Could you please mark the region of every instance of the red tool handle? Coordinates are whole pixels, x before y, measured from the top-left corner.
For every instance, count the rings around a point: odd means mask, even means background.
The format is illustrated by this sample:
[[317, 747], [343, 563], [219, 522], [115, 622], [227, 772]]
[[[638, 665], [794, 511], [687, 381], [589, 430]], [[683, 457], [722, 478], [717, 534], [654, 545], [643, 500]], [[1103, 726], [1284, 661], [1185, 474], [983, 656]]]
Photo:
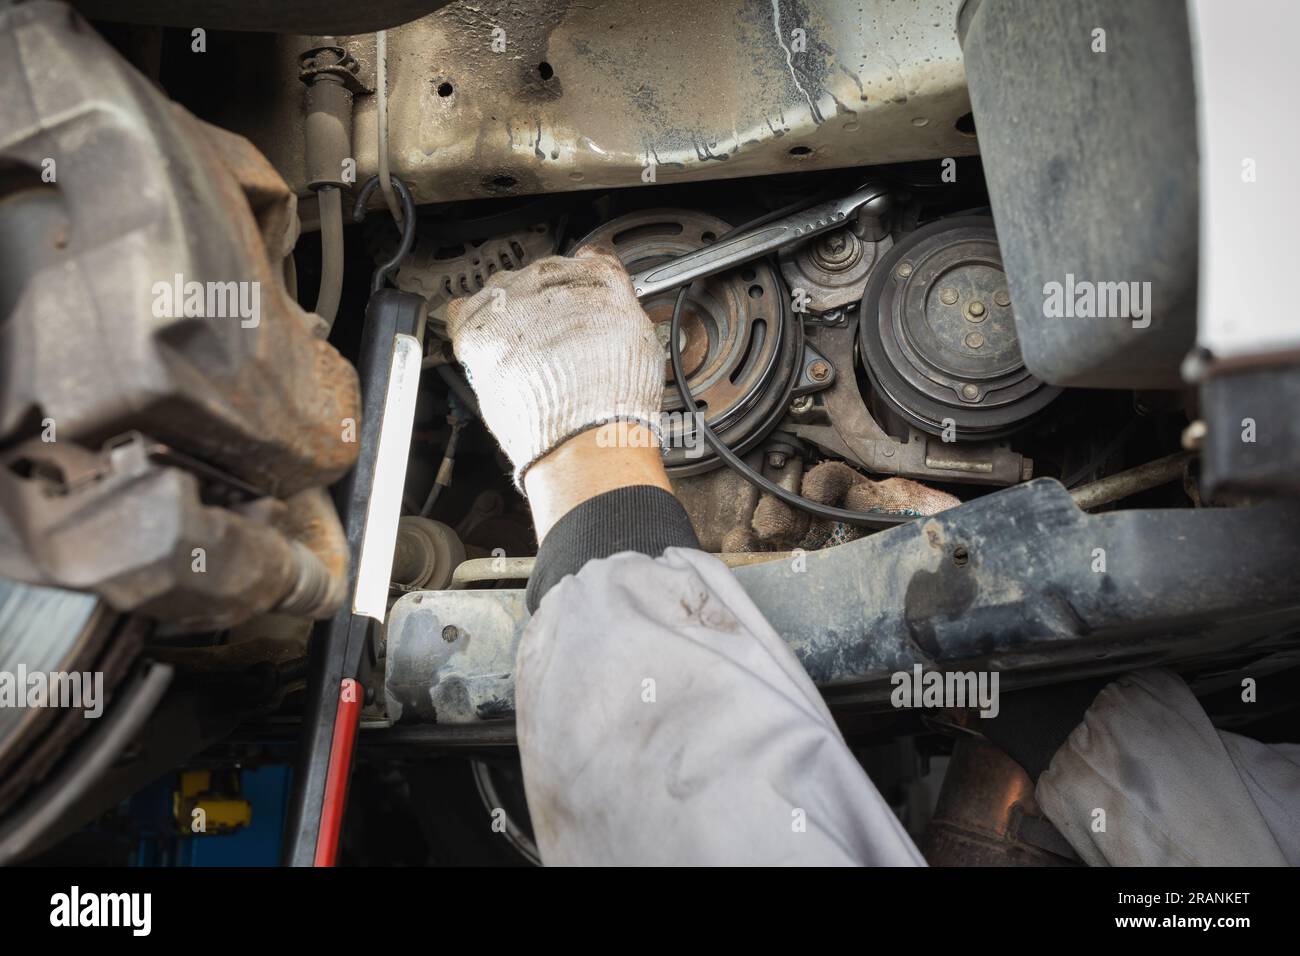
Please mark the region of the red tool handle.
[[341, 684], [316, 847], [314, 867], [333, 867], [336, 860], [346, 799], [351, 764], [363, 701], [363, 689], [357, 681], [346, 677]]

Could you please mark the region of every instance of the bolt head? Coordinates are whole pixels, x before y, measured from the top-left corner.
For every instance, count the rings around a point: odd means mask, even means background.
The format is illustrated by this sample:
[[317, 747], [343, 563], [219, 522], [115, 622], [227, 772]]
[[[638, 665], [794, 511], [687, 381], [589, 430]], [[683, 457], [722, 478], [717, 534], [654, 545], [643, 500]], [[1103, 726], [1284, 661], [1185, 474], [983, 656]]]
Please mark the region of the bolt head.
[[815, 361], [808, 368], [809, 377], [816, 381], [820, 382], [826, 380], [830, 374], [830, 366], [825, 361]]
[[961, 392], [962, 398], [968, 401], [973, 401], [979, 397], [979, 389], [974, 384], [967, 384], [962, 387]]
[[442, 630], [441, 635], [443, 640], [449, 644], [457, 640], [459, 636], [459, 629], [454, 625], [446, 625]]
[[986, 308], [982, 302], [976, 301], [972, 301], [968, 307], [968, 311], [971, 316], [982, 316], [985, 314]]
[[896, 271], [896, 275], [902, 278], [907, 278], [912, 274], [913, 268], [912, 264], [908, 262], [903, 262], [898, 267]]
[[860, 245], [857, 238], [847, 230], [839, 230], [825, 235], [813, 246], [811, 257], [813, 264], [822, 269], [833, 272], [842, 272], [854, 266], [860, 258]]

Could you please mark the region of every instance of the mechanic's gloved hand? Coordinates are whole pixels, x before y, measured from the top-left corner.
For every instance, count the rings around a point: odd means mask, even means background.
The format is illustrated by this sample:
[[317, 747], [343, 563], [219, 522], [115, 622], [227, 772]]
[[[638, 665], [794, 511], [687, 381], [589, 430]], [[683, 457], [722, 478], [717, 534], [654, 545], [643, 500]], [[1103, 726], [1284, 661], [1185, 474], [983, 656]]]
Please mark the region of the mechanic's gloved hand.
[[651, 323], [636, 298], [628, 275], [615, 255], [599, 250], [581, 250], [574, 258], [548, 257], [519, 270], [495, 273], [479, 293], [450, 302], [447, 323], [457, 357], [465, 367], [480, 404], [482, 416], [514, 466], [514, 482], [523, 492], [522, 477], [531, 465], [567, 439], [591, 427], [613, 421], [638, 421], [657, 433], [664, 382], [665, 353]]

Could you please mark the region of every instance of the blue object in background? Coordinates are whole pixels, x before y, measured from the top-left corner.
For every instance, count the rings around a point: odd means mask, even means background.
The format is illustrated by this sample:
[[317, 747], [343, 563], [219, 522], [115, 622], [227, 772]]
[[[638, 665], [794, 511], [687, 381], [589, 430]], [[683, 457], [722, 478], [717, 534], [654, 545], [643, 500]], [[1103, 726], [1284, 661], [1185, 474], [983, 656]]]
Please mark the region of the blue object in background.
[[131, 813], [141, 828], [133, 866], [270, 867], [279, 866], [282, 837], [291, 790], [292, 768], [287, 765], [267, 765], [240, 771], [241, 797], [250, 802], [252, 808], [251, 825], [227, 835], [207, 834], [188, 836], [176, 834], [171, 805], [177, 782], [176, 775], [170, 775], [138, 794], [131, 801]]
[[189, 866], [278, 866], [280, 862], [281, 841], [288, 805], [292, 772], [289, 766], [273, 765], [240, 772], [241, 797], [252, 804], [251, 825], [228, 835], [199, 835], [183, 838], [189, 849]]

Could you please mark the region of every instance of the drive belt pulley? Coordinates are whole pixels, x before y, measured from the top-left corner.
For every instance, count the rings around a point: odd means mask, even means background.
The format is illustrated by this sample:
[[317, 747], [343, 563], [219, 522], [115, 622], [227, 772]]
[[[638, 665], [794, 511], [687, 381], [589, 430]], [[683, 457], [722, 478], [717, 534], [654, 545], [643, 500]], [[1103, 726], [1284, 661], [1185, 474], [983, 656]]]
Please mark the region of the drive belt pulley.
[[877, 400], [910, 424], [930, 433], [961, 438], [992, 438], [1017, 428], [1043, 409], [1061, 390], [1038, 381], [1024, 366], [1004, 270], [991, 217], [967, 216], [938, 220], [900, 238], [876, 266], [861, 305], [858, 350]]
[[[787, 316], [779, 272], [766, 260], [755, 260], [698, 280], [692, 285], [685, 307], [678, 344], [691, 391], [704, 413], [705, 420], [733, 451], [741, 452], [753, 446], [772, 428], [787, 406], [802, 343], [802, 328]], [[733, 228], [725, 221], [703, 213], [672, 208], [632, 213], [606, 223], [584, 237], [577, 247], [599, 244], [613, 250], [631, 274], [705, 247]], [[665, 356], [664, 438], [668, 471], [678, 475], [698, 474], [716, 467], [720, 461], [683, 416], [681, 400], [672, 384], [672, 369]], [[666, 347], [675, 297], [673, 290], [647, 295], [641, 302]]]

